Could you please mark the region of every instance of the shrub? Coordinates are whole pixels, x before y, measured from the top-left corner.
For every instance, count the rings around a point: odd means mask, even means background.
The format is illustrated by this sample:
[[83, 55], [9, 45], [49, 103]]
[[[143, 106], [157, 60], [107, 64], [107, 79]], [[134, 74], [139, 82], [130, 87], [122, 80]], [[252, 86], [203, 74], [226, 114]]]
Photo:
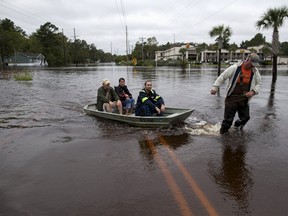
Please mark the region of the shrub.
[[15, 80], [20, 81], [29, 81], [33, 80], [33, 74], [31, 72], [27, 71], [21, 71], [23, 72], [19, 72], [15, 74], [14, 75]]

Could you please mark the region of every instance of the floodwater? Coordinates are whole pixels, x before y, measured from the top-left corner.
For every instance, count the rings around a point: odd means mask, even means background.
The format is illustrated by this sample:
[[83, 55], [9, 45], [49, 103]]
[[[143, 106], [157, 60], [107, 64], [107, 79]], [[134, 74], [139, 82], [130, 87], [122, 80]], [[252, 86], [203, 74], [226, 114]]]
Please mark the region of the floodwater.
[[[232, 128], [226, 136], [220, 136], [219, 131], [224, 109], [223, 103], [225, 86], [220, 89], [220, 96], [210, 96], [210, 89], [217, 76], [217, 68], [194, 68], [184, 72], [174, 68], [140, 69], [112, 66], [101, 66], [93, 68], [75, 68], [33, 69], [33, 81], [20, 81], [0, 79], [0, 216], [7, 216], [127, 216], [131, 216], [219, 215], [286, 215], [288, 211], [288, 159], [288, 133], [287, 96], [288, 66], [280, 67], [276, 86], [271, 86], [271, 68], [259, 68], [262, 75], [262, 90], [251, 101], [251, 118], [242, 132]], [[138, 128], [86, 115], [83, 111], [83, 106], [96, 101], [96, 92], [103, 78], [108, 78], [116, 86], [120, 77], [124, 77], [132, 94], [136, 97], [145, 80], [151, 79], [155, 90], [165, 98], [166, 106], [173, 107], [194, 108], [195, 112], [188, 118], [183, 126], [166, 129]]]

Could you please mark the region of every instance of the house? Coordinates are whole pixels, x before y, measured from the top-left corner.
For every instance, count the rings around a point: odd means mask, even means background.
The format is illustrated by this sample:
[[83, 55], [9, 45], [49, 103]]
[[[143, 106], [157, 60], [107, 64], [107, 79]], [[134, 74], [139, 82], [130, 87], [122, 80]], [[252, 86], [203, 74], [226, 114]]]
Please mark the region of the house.
[[15, 54], [8, 57], [4, 58], [4, 64], [10, 66], [48, 66], [48, 64], [45, 59], [45, 57], [41, 54], [28, 53], [16, 52]]
[[[155, 61], [160, 60], [166, 60], [171, 59], [175, 60], [185, 58], [183, 59], [187, 59], [190, 61], [196, 60], [196, 48], [186, 44], [186, 45], [179, 46], [177, 47], [173, 47], [169, 49], [162, 51], [156, 51], [155, 54]], [[183, 54], [179, 51], [182, 49], [186, 50], [185, 51]]]

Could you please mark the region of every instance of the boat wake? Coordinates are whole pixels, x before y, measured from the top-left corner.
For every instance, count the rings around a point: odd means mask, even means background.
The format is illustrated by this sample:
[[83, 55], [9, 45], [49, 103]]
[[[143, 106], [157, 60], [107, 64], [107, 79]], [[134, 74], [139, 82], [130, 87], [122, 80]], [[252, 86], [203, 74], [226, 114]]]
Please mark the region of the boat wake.
[[215, 136], [219, 136], [219, 132], [221, 125], [220, 123], [212, 124], [207, 122], [203, 120], [199, 120], [196, 118], [194, 118], [189, 124], [185, 125], [185, 129], [189, 134], [194, 135], [204, 135]]

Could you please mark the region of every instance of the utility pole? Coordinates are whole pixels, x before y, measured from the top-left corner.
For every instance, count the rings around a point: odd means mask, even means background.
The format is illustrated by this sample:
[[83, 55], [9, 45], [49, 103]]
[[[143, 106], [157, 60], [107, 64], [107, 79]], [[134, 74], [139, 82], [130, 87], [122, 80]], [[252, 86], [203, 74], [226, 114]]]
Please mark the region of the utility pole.
[[174, 46], [175, 44], [175, 33], [173, 34], [174, 38]]
[[173, 59], [176, 60], [175, 51], [176, 47], [175, 46], [175, 33], [173, 34], [174, 38], [174, 54]]
[[110, 42], [111, 55], [113, 55], [112, 52], [112, 42]]
[[142, 46], [142, 50], [141, 48], [142, 54], [142, 63], [144, 61], [143, 52], [143, 43], [144, 39], [147, 39], [142, 37], [144, 36], [140, 37], [142, 38], [138, 38], [141, 40]]
[[74, 29], [74, 50], [75, 48], [74, 53], [74, 65], [75, 63], [77, 67], [78, 60], [77, 62], [77, 47], [76, 40], [76, 36], [75, 27]]

